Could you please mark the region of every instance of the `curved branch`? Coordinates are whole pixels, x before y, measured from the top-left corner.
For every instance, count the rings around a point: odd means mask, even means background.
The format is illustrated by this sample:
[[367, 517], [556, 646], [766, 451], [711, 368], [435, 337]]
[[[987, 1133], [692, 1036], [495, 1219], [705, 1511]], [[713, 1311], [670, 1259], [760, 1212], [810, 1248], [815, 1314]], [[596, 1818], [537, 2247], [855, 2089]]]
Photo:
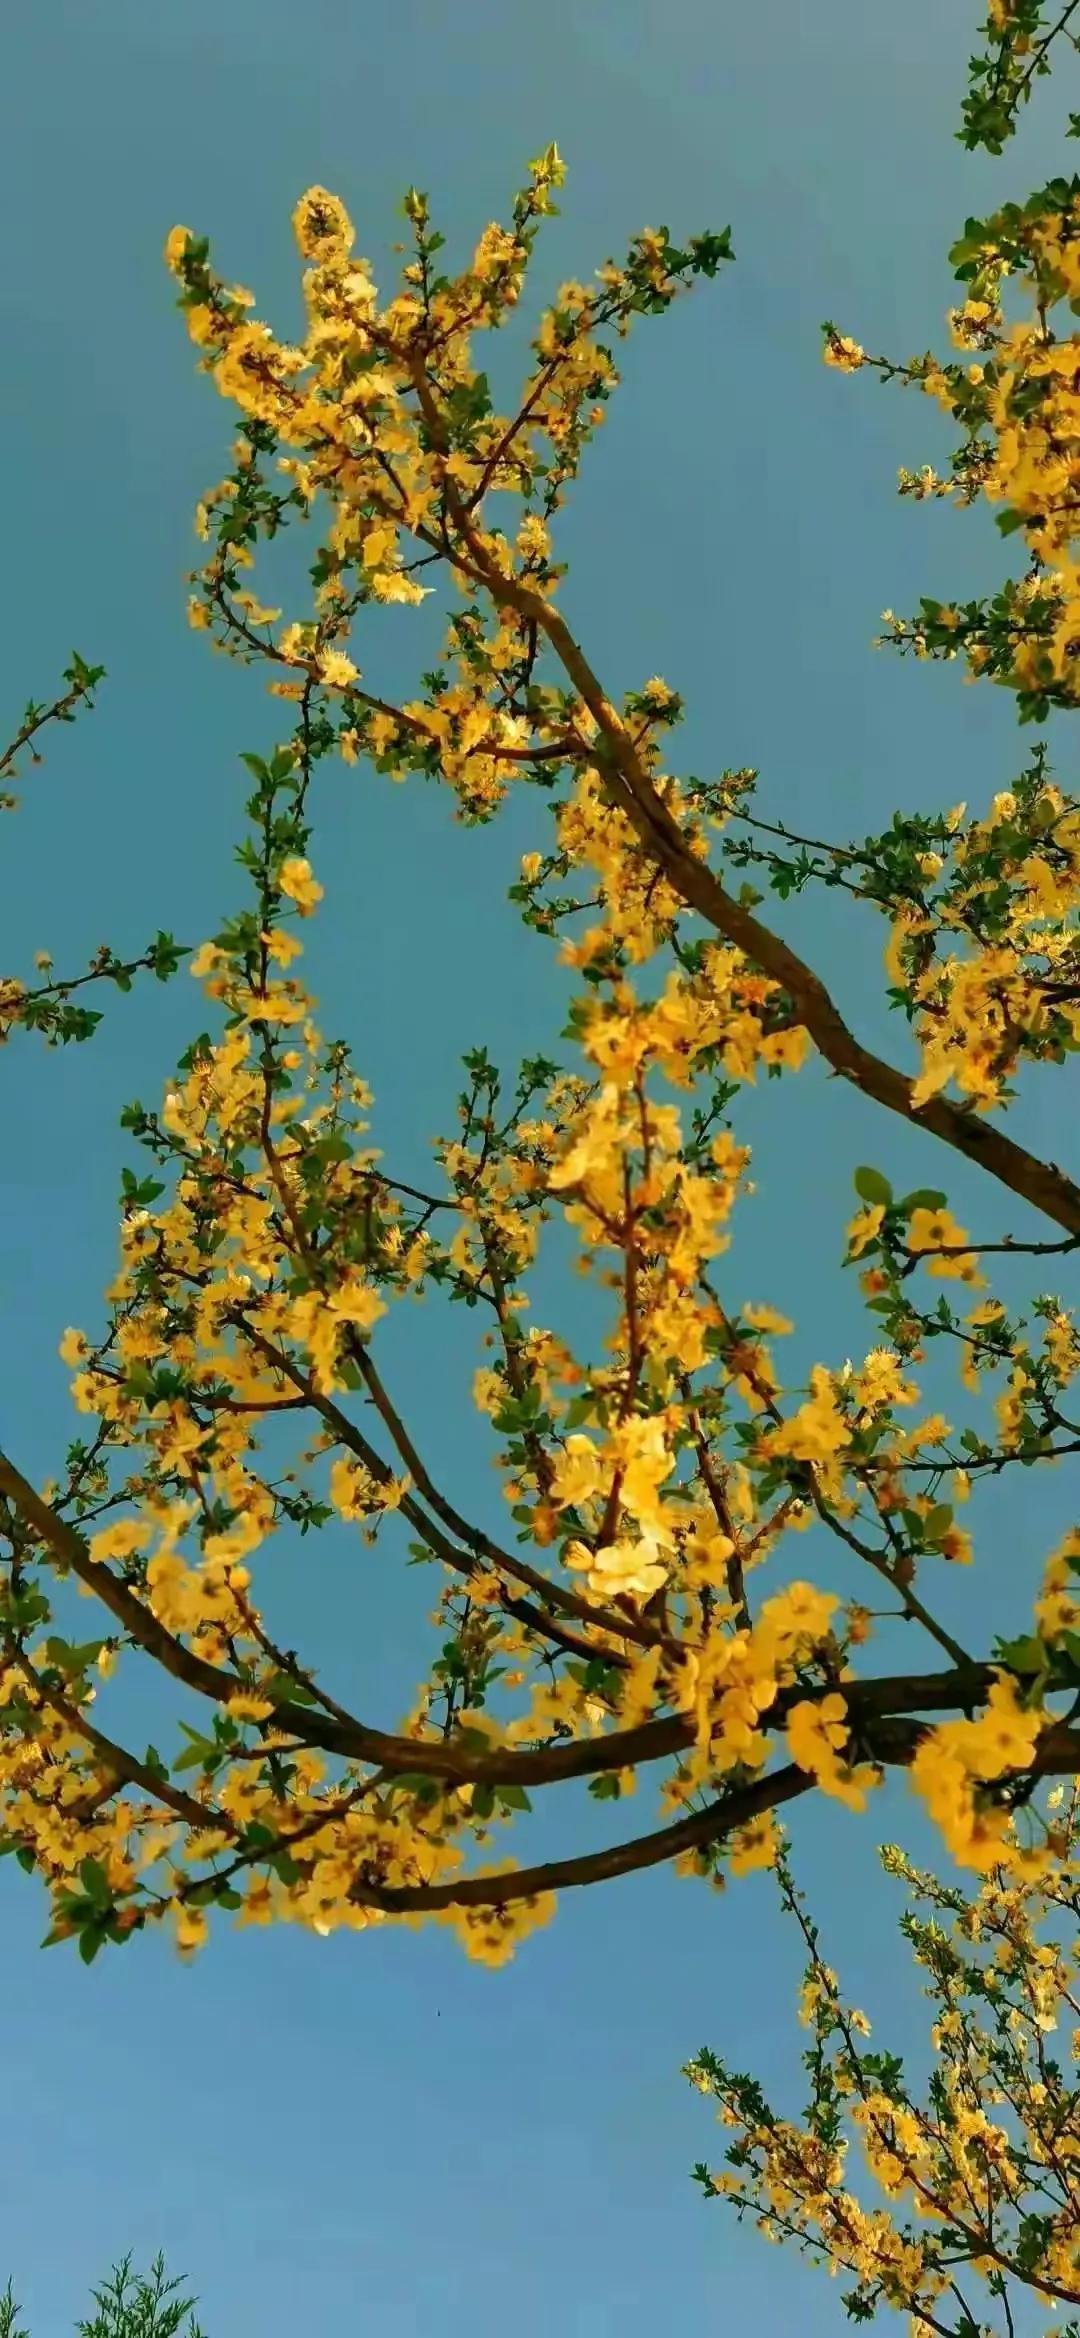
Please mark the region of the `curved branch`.
[[[119, 1784], [139, 1785], [155, 1801], [161, 1803], [186, 1822], [193, 1832], [236, 1833], [235, 1823], [211, 1806], [203, 1806], [89, 1722], [83, 1712], [61, 1693], [45, 1686], [33, 1664], [16, 1644], [5, 1636], [10, 1660], [17, 1664], [44, 1704], [85, 1740], [114, 1774], [82, 1800], [83, 1812], [111, 1797]], [[67, 1815], [79, 1812], [80, 1804], [68, 1805]]]
[[730, 895], [715, 874], [692, 854], [682, 831], [656, 791], [617, 712], [607, 702], [597, 680], [565, 624], [546, 603], [537, 602], [537, 615], [552, 645], [597, 722], [618, 780], [617, 800], [642, 842], [651, 850], [686, 903], [784, 987], [819, 1052], [834, 1071], [874, 1101], [948, 1144], [1071, 1234], [1080, 1234], [1080, 1188], [1054, 1164], [1045, 1163], [981, 1118], [938, 1095], [916, 1107], [912, 1080], [862, 1045], [849, 1030], [824, 983], [791, 947]]
[[710, 868], [695, 858], [679, 825], [657, 793], [630, 734], [563, 618], [547, 600], [496, 568], [458, 492], [447, 482], [447, 504], [481, 580], [497, 604], [506, 603], [538, 624], [596, 724], [602, 744], [599, 760], [612, 780], [615, 799], [639, 837], [686, 903], [784, 988], [820, 1054], [838, 1075], [915, 1127], [923, 1127], [982, 1168], [1070, 1234], [1080, 1234], [1080, 1187], [1054, 1165], [1045, 1163], [983, 1120], [939, 1095], [915, 1106], [912, 1080], [863, 1046], [848, 1028], [823, 982], [789, 945], [733, 898]]
[[186, 1685], [220, 1703], [245, 1685], [235, 1674], [211, 1664], [174, 1638], [140, 1599], [102, 1563], [92, 1561], [86, 1541], [76, 1528], [56, 1513], [4, 1453], [0, 1452], [0, 1490], [48, 1548], [61, 1566], [68, 1569], [95, 1594], [125, 1628], [167, 1670]]
[[815, 1780], [792, 1764], [770, 1777], [729, 1793], [703, 1810], [652, 1833], [594, 1853], [493, 1876], [475, 1876], [451, 1883], [385, 1889], [357, 1883], [349, 1895], [356, 1903], [394, 1914], [461, 1906], [497, 1907], [544, 1892], [586, 1885], [666, 1862], [682, 1853], [714, 1843], [733, 1828], [811, 1789]]
[[[556, 1582], [474, 1529], [439, 1493], [389, 1399], [361, 1340], [350, 1344], [350, 1354], [369, 1387], [374, 1402], [418, 1488], [446, 1526], [468, 1546], [464, 1552], [450, 1543], [407, 1493], [398, 1507], [435, 1553], [448, 1566], [466, 1577], [481, 1570], [481, 1556], [498, 1572], [511, 1575], [565, 1612], [616, 1636], [649, 1647], [664, 1644], [663, 1635], [633, 1616], [620, 1617], [595, 1607], [581, 1595]], [[251, 1344], [293, 1384], [381, 1485], [393, 1481], [394, 1471], [335, 1402], [320, 1392], [295, 1360], [264, 1337], [238, 1310], [235, 1314]], [[507, 1597], [504, 1602], [507, 1612], [579, 1653], [583, 1644], [530, 1604]], [[624, 1658], [595, 1645], [587, 1651], [620, 1666]]]
[[104, 669], [83, 668], [82, 673], [78, 671], [81, 662], [77, 658], [71, 671], [74, 677], [68, 690], [47, 706], [30, 706], [20, 728], [0, 754], [0, 777], [11, 775], [15, 760], [22, 748], [30, 743], [38, 732], [52, 721], [70, 721], [73, 717], [73, 711], [83, 700], [92, 704], [91, 694], [95, 681], [104, 677]]
[[[805, 1772], [790, 1764], [770, 1776], [734, 1790], [700, 1812], [654, 1832], [591, 1854], [491, 1876], [473, 1876], [449, 1883], [392, 1888], [357, 1882], [349, 1895], [355, 1902], [391, 1914], [406, 1914], [461, 1906], [498, 1907], [545, 1892], [587, 1885], [664, 1863], [687, 1851], [717, 1843], [732, 1830], [812, 1789], [816, 1782]], [[867, 1735], [868, 1750], [876, 1761], [903, 1766], [910, 1764], [924, 1731], [917, 1723], [886, 1721]], [[1035, 1775], [1080, 1771], [1080, 1733], [1061, 1724], [1047, 1732], [1039, 1748]]]
[[[509, 1747], [477, 1751], [452, 1740], [426, 1740], [403, 1737], [284, 1701], [275, 1708], [275, 1725], [304, 1743], [347, 1759], [368, 1761], [388, 1771], [446, 1777], [457, 1783], [550, 1783], [595, 1775], [678, 1755], [695, 1743], [695, 1724], [685, 1715], [675, 1714], [603, 1736], [519, 1752]], [[56, 1515], [1, 1452], [0, 1487], [59, 1559], [96, 1593], [146, 1650], [177, 1678], [219, 1704], [245, 1685], [236, 1674], [211, 1665], [173, 1637], [142, 1602], [102, 1564], [92, 1561], [82, 1535]], [[957, 1709], [967, 1712], [984, 1702], [998, 1674], [992, 1665], [974, 1665], [926, 1675], [895, 1675], [865, 1682], [785, 1689], [759, 1723], [776, 1728], [794, 1700], [843, 1693], [854, 1726], [884, 1715]]]
[[435, 1513], [474, 1553], [479, 1551], [494, 1569], [512, 1574], [560, 1608], [606, 1630], [649, 1647], [665, 1645], [672, 1654], [678, 1653], [677, 1642], [637, 1617], [614, 1617], [611, 1612], [595, 1607], [581, 1595], [549, 1579], [471, 1525], [441, 1493], [430, 1477], [416, 1446], [384, 1386], [364, 1341], [351, 1332], [347, 1339], [350, 1355], [367, 1387], [373, 1403], [413, 1479]]

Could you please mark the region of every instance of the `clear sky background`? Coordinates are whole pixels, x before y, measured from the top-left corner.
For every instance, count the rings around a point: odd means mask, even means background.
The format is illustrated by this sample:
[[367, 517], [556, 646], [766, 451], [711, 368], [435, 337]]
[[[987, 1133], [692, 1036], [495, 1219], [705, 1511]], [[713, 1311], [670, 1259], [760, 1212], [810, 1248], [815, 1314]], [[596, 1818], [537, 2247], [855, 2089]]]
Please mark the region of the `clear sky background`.
[[[193, 501], [224, 470], [231, 414], [199, 378], [159, 255], [173, 221], [211, 235], [216, 261], [286, 330], [298, 316], [290, 209], [312, 180], [340, 191], [385, 278], [404, 186], [425, 186], [459, 257], [552, 137], [571, 165], [562, 216], [544, 242], [537, 291], [588, 272], [646, 222], [681, 233], [731, 223], [738, 265], [630, 344], [623, 388], [566, 522], [567, 609], [614, 692], [660, 671], [690, 703], [678, 767], [705, 775], [752, 762], [777, 813], [839, 836], [884, 824], [893, 808], [984, 801], [1023, 761], [1010, 700], [870, 650], [882, 607], [988, 584], [1001, 557], [988, 524], [895, 500], [896, 466], [940, 456], [947, 441], [929, 404], [824, 371], [820, 318], [898, 356], [945, 340], [946, 252], [965, 215], [1027, 190], [1062, 155], [1046, 95], [1000, 163], [966, 156], [953, 139], [975, 19], [967, 0], [912, 0], [900, 11], [853, 0], [544, 0], [305, 0], [34, 2], [5, 22], [5, 704], [47, 696], [72, 644], [110, 670], [97, 715], [49, 744], [4, 840], [2, 960], [23, 973], [36, 947], [75, 969], [101, 939], [134, 952], [161, 923], [195, 944], [233, 904], [245, 750], [274, 736], [262, 681], [214, 658], [183, 621]], [[567, 1899], [555, 1924], [498, 1975], [468, 1966], [448, 1934], [216, 1933], [190, 1970], [156, 1939], [82, 1969], [72, 1952], [39, 1953], [43, 1896], [7, 1862], [0, 1869], [0, 2033], [6, 2137], [0, 2241], [36, 2338], [64, 2335], [111, 2252], [162, 2246], [198, 2287], [212, 2338], [504, 2338], [642, 2338], [656, 2329], [838, 2332], [839, 2296], [698, 2199], [685, 2171], [720, 2142], [678, 2067], [705, 2040], [743, 2058], [786, 2094], [800, 2043], [790, 2007], [796, 1964], [763, 1877], [716, 1896], [663, 1872]], [[315, 859], [329, 898], [311, 960], [326, 1029], [347, 1032], [379, 1099], [376, 1140], [406, 1177], [452, 1119], [461, 1050], [483, 1041], [506, 1067], [558, 1039], [566, 981], [505, 899], [522, 848], [547, 836], [535, 795], [484, 832], [462, 832], [443, 791], [328, 768], [317, 786]], [[75, 1426], [55, 1345], [66, 1322], [92, 1326], [114, 1262], [121, 1105], [154, 1098], [201, 1017], [188, 978], [113, 1004], [95, 1046], [57, 1059], [26, 1042], [8, 1053], [0, 1222], [3, 1438], [30, 1471], [48, 1475]], [[986, 1237], [1023, 1221], [913, 1136], [810, 1071], [748, 1102], [759, 1192], [743, 1209], [726, 1288], [797, 1316], [796, 1360], [850, 1353], [866, 1328], [837, 1269], [855, 1159], [947, 1186], [953, 1206]], [[332, 1648], [336, 1679], [392, 1727], [423, 1671], [430, 1577], [387, 1586], [344, 1534], [274, 1556], [275, 1620]], [[902, 1780], [861, 1826], [841, 1810], [800, 1813], [795, 1847], [857, 1998], [915, 2042], [922, 2016], [894, 1936], [895, 1890], [876, 1875], [875, 1836], [924, 1843]], [[386, 1328], [388, 1367], [455, 1498], [492, 1522], [500, 1514], [461, 1328], [428, 1308]], [[1010, 1476], [982, 1518], [990, 1624], [1020, 1629], [1065, 1498]], [[863, 1033], [879, 1033], [880, 928], [842, 918], [831, 898], [792, 919]], [[401, 611], [366, 674], [408, 688], [419, 638]], [[1052, 1154], [1065, 1142], [1052, 1080], [1024, 1100], [1023, 1133]], [[557, 1825], [537, 1819], [529, 1852], [597, 1825], [567, 1794]]]

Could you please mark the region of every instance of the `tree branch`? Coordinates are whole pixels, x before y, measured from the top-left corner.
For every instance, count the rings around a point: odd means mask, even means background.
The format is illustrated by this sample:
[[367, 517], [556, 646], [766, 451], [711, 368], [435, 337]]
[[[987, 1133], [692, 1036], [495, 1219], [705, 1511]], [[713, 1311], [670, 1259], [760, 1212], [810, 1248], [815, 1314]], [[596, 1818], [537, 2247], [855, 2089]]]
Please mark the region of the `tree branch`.
[[[792, 1764], [767, 1777], [731, 1791], [700, 1812], [655, 1832], [591, 1854], [492, 1876], [473, 1876], [449, 1883], [392, 1888], [357, 1882], [349, 1895], [355, 1902], [392, 1914], [403, 1914], [462, 1906], [497, 1907], [546, 1892], [592, 1884], [669, 1861], [687, 1851], [715, 1844], [737, 1827], [800, 1796], [815, 1785], [812, 1777]], [[886, 1764], [909, 1765], [925, 1731], [915, 1723], [885, 1721], [867, 1737], [873, 1758]], [[1037, 1775], [1080, 1771], [1080, 1734], [1061, 1725], [1049, 1731], [1041, 1744], [1035, 1768]]]
[[703, 1810], [655, 1832], [594, 1853], [493, 1876], [477, 1876], [446, 1884], [391, 1888], [356, 1883], [349, 1894], [356, 1903], [394, 1914], [459, 1906], [497, 1907], [544, 1892], [591, 1884], [668, 1861], [687, 1851], [706, 1847], [751, 1818], [799, 1796], [815, 1784], [810, 1775], [791, 1765], [771, 1777], [732, 1791]]
[[823, 982], [792, 948], [731, 896], [715, 874], [693, 855], [677, 822], [661, 800], [626, 727], [563, 618], [545, 598], [498, 570], [459, 496], [447, 482], [447, 506], [493, 599], [535, 619], [595, 722], [604, 748], [598, 759], [612, 777], [614, 797], [637, 834], [686, 903], [785, 989], [817, 1049], [833, 1070], [873, 1100], [951, 1146], [1071, 1234], [1080, 1234], [1080, 1188], [1055, 1165], [1043, 1162], [981, 1118], [938, 1095], [916, 1107], [912, 1080], [863, 1046], [850, 1031]]

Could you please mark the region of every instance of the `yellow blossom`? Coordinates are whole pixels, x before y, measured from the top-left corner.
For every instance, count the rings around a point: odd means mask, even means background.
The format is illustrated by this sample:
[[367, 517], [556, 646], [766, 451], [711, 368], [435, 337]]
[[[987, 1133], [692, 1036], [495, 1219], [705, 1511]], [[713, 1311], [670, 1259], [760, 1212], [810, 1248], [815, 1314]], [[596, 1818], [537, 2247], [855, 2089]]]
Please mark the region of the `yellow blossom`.
[[307, 858], [292, 857], [285, 860], [278, 873], [278, 886], [280, 891], [295, 903], [302, 916], [310, 915], [323, 896], [323, 889], [314, 876]]

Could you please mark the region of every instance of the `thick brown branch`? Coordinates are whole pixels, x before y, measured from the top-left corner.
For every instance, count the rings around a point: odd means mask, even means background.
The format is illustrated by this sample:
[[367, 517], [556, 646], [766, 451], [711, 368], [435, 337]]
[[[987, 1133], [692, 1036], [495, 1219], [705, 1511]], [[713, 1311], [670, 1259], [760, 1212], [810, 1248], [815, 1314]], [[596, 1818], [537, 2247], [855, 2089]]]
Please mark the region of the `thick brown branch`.
[[497, 1907], [544, 1892], [576, 1887], [610, 1879], [674, 1859], [682, 1853], [707, 1846], [764, 1811], [773, 1809], [810, 1789], [814, 1782], [805, 1772], [790, 1766], [770, 1777], [732, 1791], [703, 1810], [647, 1835], [589, 1854], [501, 1875], [464, 1878], [457, 1882], [390, 1889], [357, 1883], [350, 1894], [355, 1902], [393, 1914], [458, 1906]]
[[[735, 1789], [696, 1814], [654, 1832], [595, 1853], [495, 1875], [466, 1877], [454, 1882], [392, 1889], [358, 1882], [350, 1894], [356, 1902], [392, 1914], [406, 1914], [460, 1906], [497, 1907], [545, 1892], [587, 1885], [645, 1869], [715, 1843], [755, 1817], [779, 1807], [813, 1788], [814, 1780], [792, 1764], [766, 1777]], [[885, 1764], [908, 1765], [925, 1731], [916, 1723], [885, 1721], [866, 1735], [871, 1757]], [[1080, 1771], [1080, 1734], [1061, 1725], [1048, 1732], [1039, 1747], [1037, 1775]]]
[[[600, 1737], [528, 1750], [495, 1747], [484, 1752], [452, 1740], [422, 1740], [392, 1735], [360, 1723], [285, 1702], [275, 1709], [275, 1727], [342, 1759], [368, 1761], [387, 1771], [444, 1777], [458, 1783], [546, 1784], [596, 1775], [680, 1755], [694, 1743], [694, 1724], [678, 1713]], [[59, 1560], [103, 1600], [134, 1638], [174, 1676], [219, 1704], [244, 1685], [236, 1675], [211, 1665], [168, 1633], [136, 1595], [104, 1566], [91, 1560], [82, 1535], [58, 1517], [6, 1458], [0, 1453], [0, 1488]], [[971, 1712], [984, 1703], [998, 1672], [990, 1665], [979, 1665], [926, 1675], [897, 1675], [839, 1687], [860, 1744], [876, 1757], [884, 1717], [952, 1710]], [[1080, 1768], [1080, 1736], [1057, 1724], [1045, 1735], [1039, 1755], [1042, 1770]], [[828, 1692], [796, 1685], [781, 1692], [773, 1707], [761, 1716], [761, 1727], [778, 1728], [794, 1700]], [[904, 1731], [918, 1735], [917, 1721], [893, 1722], [891, 1743], [898, 1744]], [[910, 1754], [880, 1752], [880, 1759], [910, 1758]]]

